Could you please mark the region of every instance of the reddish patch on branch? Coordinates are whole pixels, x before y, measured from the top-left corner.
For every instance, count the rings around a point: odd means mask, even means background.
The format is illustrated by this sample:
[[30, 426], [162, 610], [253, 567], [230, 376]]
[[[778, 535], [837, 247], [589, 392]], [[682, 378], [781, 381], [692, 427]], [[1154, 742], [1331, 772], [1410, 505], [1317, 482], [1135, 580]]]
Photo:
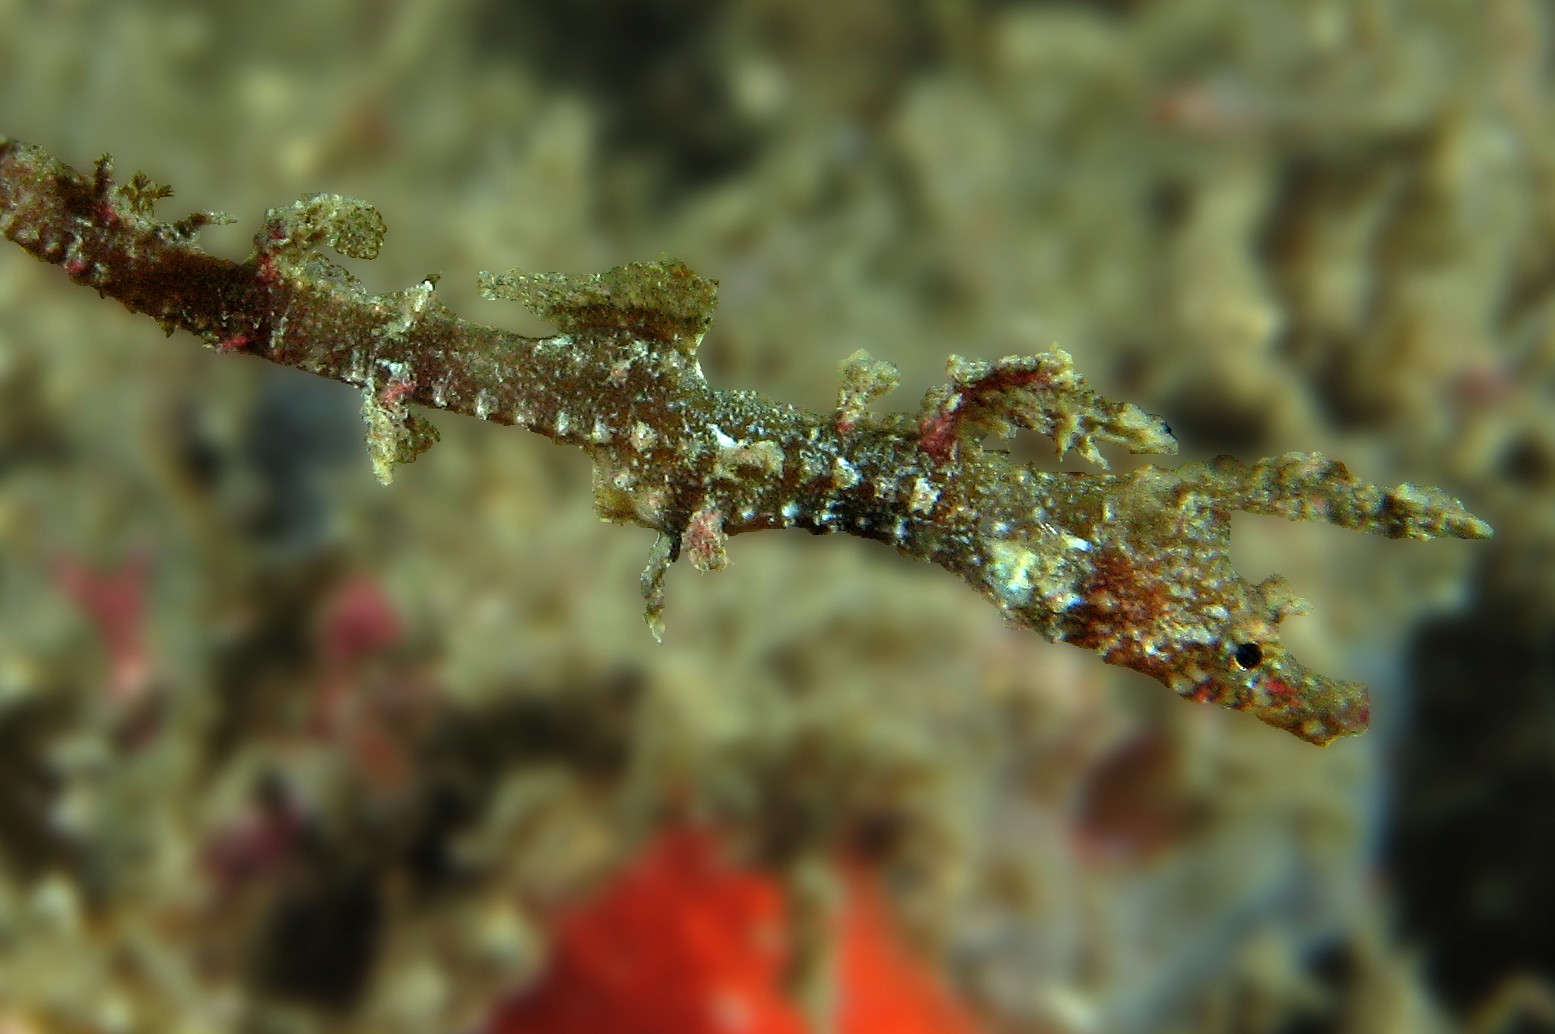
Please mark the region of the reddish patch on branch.
[[417, 386], [415, 380], [401, 379], [396, 379], [385, 385], [379, 392], [378, 396], [380, 403], [386, 407], [394, 407], [399, 405], [405, 397], [413, 393]]
[[281, 275], [274, 256], [265, 251], [258, 255], [256, 263], [256, 279], [262, 284], [271, 285], [279, 281]]
[[725, 516], [717, 507], [709, 504], [700, 509], [688, 520], [684, 535], [684, 543], [686, 554], [696, 569], [703, 572], [721, 570], [728, 562], [726, 549], [727, 537], [724, 531]]
[[104, 229], [111, 230], [117, 228], [121, 222], [120, 215], [113, 202], [111, 197], [102, 197], [95, 206], [95, 222]]
[[1078, 588], [1082, 600], [1067, 612], [1069, 629], [1065, 636], [1065, 642], [1101, 652], [1109, 663], [1123, 664], [1159, 678], [1162, 673], [1152, 670], [1150, 660], [1140, 648], [1136, 633], [1148, 629], [1171, 608], [1170, 594], [1161, 580], [1142, 570], [1137, 561], [1118, 549], [1098, 548], [1091, 552], [1091, 576]]
[[1269, 694], [1277, 698], [1293, 698], [1297, 692], [1295, 688], [1288, 683], [1272, 676], [1265, 676], [1263, 683]]
[[[1002, 394], [1048, 383], [1047, 373], [1039, 368], [1021, 369], [1005, 366], [994, 368], [990, 373], [959, 387], [936, 411], [920, 419], [918, 447], [935, 459], [943, 461], [953, 454], [959, 440], [965, 436], [964, 427], [967, 420], [1001, 407], [999, 399]], [[1013, 411], [1013, 406], [1003, 405], [1007, 409]]]
[[954, 449], [958, 424], [958, 414], [953, 410], [947, 411], [943, 408], [939, 411], [920, 420], [918, 445], [921, 450], [936, 459], [942, 461], [949, 458]]

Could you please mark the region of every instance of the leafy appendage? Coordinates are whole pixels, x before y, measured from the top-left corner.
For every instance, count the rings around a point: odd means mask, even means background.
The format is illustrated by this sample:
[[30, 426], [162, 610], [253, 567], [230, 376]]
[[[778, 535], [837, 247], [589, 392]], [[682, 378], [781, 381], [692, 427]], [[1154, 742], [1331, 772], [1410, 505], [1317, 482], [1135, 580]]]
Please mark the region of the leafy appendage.
[[1019, 427], [1052, 437], [1061, 460], [1072, 448], [1088, 461], [1106, 469], [1107, 463], [1096, 447], [1099, 442], [1117, 445], [1137, 454], [1176, 454], [1177, 444], [1165, 422], [1128, 403], [1111, 403], [1087, 387], [1074, 369], [1070, 354], [1056, 348], [1035, 357], [1008, 356], [994, 363], [952, 355], [947, 365], [951, 385], [930, 390], [924, 399], [919, 422], [921, 448], [941, 459], [968, 445], [976, 446], [991, 433], [1010, 438]]

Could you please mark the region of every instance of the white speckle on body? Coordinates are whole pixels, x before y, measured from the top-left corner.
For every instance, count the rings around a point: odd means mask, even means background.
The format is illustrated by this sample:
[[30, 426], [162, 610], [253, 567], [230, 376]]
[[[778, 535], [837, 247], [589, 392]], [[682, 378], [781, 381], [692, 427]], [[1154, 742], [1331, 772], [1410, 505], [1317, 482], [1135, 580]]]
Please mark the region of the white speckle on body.
[[940, 496], [940, 490], [925, 478], [920, 476], [915, 479], [912, 490], [907, 501], [909, 513], [924, 515], [931, 513]]
[[640, 453], [645, 452], [652, 448], [658, 441], [658, 436], [651, 426], [641, 421], [637, 421], [633, 426], [629, 439], [632, 448]]
[[832, 483], [836, 489], [845, 490], [853, 487], [858, 484], [861, 478], [856, 468], [847, 460], [839, 455], [833, 458], [832, 471]]

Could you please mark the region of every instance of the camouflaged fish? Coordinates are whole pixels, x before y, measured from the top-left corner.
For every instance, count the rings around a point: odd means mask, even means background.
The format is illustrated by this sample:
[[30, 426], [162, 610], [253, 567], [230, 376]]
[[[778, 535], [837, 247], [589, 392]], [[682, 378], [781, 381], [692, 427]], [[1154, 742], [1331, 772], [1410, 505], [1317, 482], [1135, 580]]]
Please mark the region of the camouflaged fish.
[[1099, 443], [1139, 453], [1174, 454], [1177, 444], [1162, 420], [1089, 390], [1063, 350], [987, 362], [951, 357], [948, 384], [928, 392], [916, 413], [874, 414], [870, 406], [898, 382], [895, 368], [860, 351], [843, 363], [837, 408], [826, 414], [807, 412], [748, 391], [714, 390], [703, 378], [695, 353], [712, 317], [716, 284], [672, 260], [631, 264], [598, 275], [481, 274], [485, 297], [522, 302], [559, 331], [548, 338], [525, 337], [461, 320], [435, 299], [433, 277], [403, 291], [375, 296], [321, 250], [372, 258], [382, 242], [385, 224], [370, 204], [337, 195], [314, 195], [268, 213], [251, 256], [240, 264], [208, 255], [197, 244], [197, 229], [222, 217], [205, 212], [165, 225], [151, 211], [167, 191], [141, 176], [115, 188], [106, 157], [85, 177], [32, 146], [0, 138], [0, 231], [32, 253], [134, 310], [196, 334], [221, 351], [251, 354], [360, 387], [373, 465], [384, 482], [436, 439], [414, 404], [524, 427], [587, 451], [594, 462], [596, 508], [606, 519], [654, 528], [660, 533], [642, 580], [649, 625], [661, 635], [664, 572], [682, 554], [703, 571], [724, 567], [730, 535], [779, 528], [857, 534], [956, 572], [992, 601], [1010, 622], [1155, 677], [1182, 696], [1249, 712], [1316, 744], [1366, 729], [1370, 714], [1364, 686], [1318, 675], [1299, 664], [1280, 643], [1279, 623], [1304, 607], [1277, 576], [1252, 585], [1235, 574], [1229, 558], [1230, 515], [1238, 511], [1329, 523], [1392, 537], [1489, 537], [1491, 528], [1440, 491], [1407, 484], [1387, 490], [1363, 483], [1320, 454], [1291, 453], [1248, 466], [1228, 457], [1168, 469], [1146, 466], [1125, 474], [1040, 471], [984, 446], [985, 439], [1028, 428], [1104, 468]]

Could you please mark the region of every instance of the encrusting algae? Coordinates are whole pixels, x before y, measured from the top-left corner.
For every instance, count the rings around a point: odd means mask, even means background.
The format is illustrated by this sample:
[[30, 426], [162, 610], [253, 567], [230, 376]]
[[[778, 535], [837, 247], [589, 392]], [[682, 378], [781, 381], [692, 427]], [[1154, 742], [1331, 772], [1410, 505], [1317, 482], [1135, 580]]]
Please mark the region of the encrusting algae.
[[1406, 484], [1388, 490], [1368, 484], [1319, 454], [1291, 453], [1247, 465], [1228, 457], [1166, 469], [1147, 465], [1126, 474], [1039, 471], [983, 446], [984, 438], [1030, 429], [1105, 469], [1100, 443], [1140, 453], [1173, 454], [1177, 443], [1163, 421], [1130, 404], [1109, 402], [1087, 387], [1063, 350], [990, 362], [950, 357], [950, 384], [929, 390], [916, 413], [872, 413], [869, 406], [897, 385], [896, 368], [861, 351], [844, 361], [836, 412], [810, 413], [750, 391], [720, 391], [705, 384], [695, 351], [712, 318], [716, 284], [670, 259], [621, 266], [599, 275], [481, 274], [483, 296], [522, 303], [560, 331], [550, 338], [525, 337], [461, 320], [436, 300], [434, 277], [393, 295], [375, 295], [318, 249], [325, 245], [357, 259], [376, 256], [386, 228], [372, 205], [338, 195], [314, 195], [268, 213], [250, 258], [238, 263], [207, 255], [194, 240], [199, 228], [223, 217], [205, 212], [168, 225], [153, 218], [152, 204], [167, 192], [141, 176], [115, 188], [106, 157], [85, 177], [33, 146], [0, 137], [0, 231], [40, 259], [64, 267], [73, 280], [227, 352], [245, 352], [360, 388], [370, 454], [382, 482], [436, 441], [436, 432], [411, 404], [520, 426], [585, 450], [593, 458], [596, 508], [604, 519], [654, 528], [659, 534], [642, 581], [650, 628], [662, 636], [663, 574], [683, 554], [704, 572], [725, 566], [730, 535], [791, 527], [871, 538], [961, 575], [1018, 625], [1152, 676], [1186, 697], [1241, 710], [1317, 744], [1366, 729], [1370, 713], [1365, 686], [1312, 673], [1283, 649], [1278, 624], [1305, 606], [1277, 576], [1254, 585], [1236, 575], [1229, 557], [1230, 516], [1237, 511], [1328, 523], [1396, 538], [1488, 538], [1492, 529], [1439, 490]]

